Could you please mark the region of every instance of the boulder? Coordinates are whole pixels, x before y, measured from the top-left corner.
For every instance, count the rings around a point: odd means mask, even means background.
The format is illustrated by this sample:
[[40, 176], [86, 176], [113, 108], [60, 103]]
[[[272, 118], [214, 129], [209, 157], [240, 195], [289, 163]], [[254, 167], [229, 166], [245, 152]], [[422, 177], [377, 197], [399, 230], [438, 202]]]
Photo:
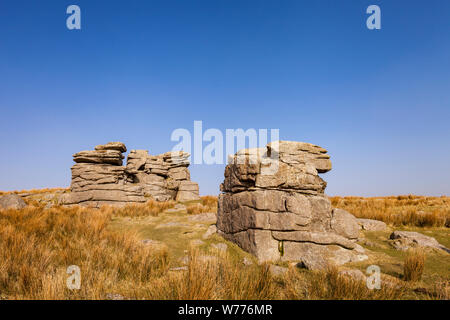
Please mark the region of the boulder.
[[16, 210], [22, 209], [27, 206], [25, 202], [21, 197], [16, 194], [9, 194], [1, 196], [0, 197], [0, 209], [18, 209]]
[[179, 185], [177, 194], [175, 200], [178, 201], [182, 202], [191, 201], [196, 201], [200, 200], [199, 192], [199, 188], [197, 183], [189, 181], [182, 181]]
[[356, 281], [366, 281], [367, 278], [365, 274], [361, 271], [357, 269], [351, 269], [349, 270], [343, 270], [339, 272], [339, 275], [350, 278]]
[[310, 143], [283, 141], [274, 141], [263, 148], [245, 149], [238, 151], [230, 160], [225, 169], [225, 178], [221, 186], [221, 193], [218, 199], [217, 227], [219, 235], [235, 243], [246, 251], [256, 256], [259, 261], [296, 261], [310, 269], [323, 269], [329, 264], [340, 264], [367, 259], [362, 250], [355, 242], [359, 235], [360, 228], [356, 218], [344, 210], [332, 208], [329, 200], [324, 193], [326, 183], [318, 174], [331, 170], [331, 162], [326, 150]]
[[449, 249], [439, 243], [435, 238], [427, 236], [417, 232], [405, 231], [393, 231], [390, 236], [392, 246], [398, 250], [402, 250], [403, 251], [407, 250], [412, 247], [427, 247], [439, 249], [443, 250], [450, 253]]
[[360, 227], [357, 220], [353, 215], [346, 211], [341, 209], [336, 208], [332, 210], [333, 216], [331, 220], [331, 229], [333, 230], [338, 234], [349, 239], [358, 239]]

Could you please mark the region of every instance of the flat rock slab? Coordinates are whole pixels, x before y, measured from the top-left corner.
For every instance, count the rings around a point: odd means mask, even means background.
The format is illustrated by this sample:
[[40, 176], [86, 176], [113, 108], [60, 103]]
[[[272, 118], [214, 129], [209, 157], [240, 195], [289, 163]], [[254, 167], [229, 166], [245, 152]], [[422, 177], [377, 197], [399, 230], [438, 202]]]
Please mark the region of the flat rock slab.
[[98, 151], [103, 150], [114, 150], [119, 151], [122, 153], [127, 151], [127, 149], [124, 143], [118, 142], [109, 142], [109, 143], [102, 145], [97, 145], [94, 149]]
[[386, 223], [383, 222], [378, 220], [370, 219], [365, 219], [359, 218], [361, 219], [357, 219], [357, 221], [362, 230], [371, 231], [384, 231], [388, 228], [387, 227]]
[[440, 244], [435, 238], [427, 236], [417, 232], [405, 231], [395, 231], [390, 235], [390, 239], [393, 240], [392, 244], [395, 249], [404, 251], [409, 249], [409, 248], [418, 246], [423, 247], [429, 247], [443, 250], [450, 253], [450, 249], [447, 248]]

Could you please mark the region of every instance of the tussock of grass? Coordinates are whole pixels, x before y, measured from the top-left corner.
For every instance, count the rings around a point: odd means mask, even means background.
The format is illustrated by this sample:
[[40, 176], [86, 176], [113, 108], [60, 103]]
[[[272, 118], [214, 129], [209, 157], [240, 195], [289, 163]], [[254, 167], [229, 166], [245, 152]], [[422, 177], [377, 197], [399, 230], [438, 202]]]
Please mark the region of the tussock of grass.
[[450, 227], [450, 197], [429, 197], [408, 195], [408, 196], [366, 198], [358, 197], [330, 197], [332, 206], [346, 210], [359, 218], [364, 218], [380, 220], [395, 226], [401, 226], [403, 225], [423, 227]]
[[410, 249], [405, 259], [404, 264], [404, 280], [407, 281], [413, 281], [411, 282], [419, 281], [421, 278], [424, 270], [426, 257], [424, 251], [420, 249]]

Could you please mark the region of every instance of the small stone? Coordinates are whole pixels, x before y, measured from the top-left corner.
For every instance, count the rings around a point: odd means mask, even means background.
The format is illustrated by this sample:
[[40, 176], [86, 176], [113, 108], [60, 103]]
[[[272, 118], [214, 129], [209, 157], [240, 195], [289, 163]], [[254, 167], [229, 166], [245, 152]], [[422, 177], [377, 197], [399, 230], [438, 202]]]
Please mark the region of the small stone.
[[246, 257], [244, 257], [242, 262], [243, 264], [248, 266], [253, 264], [253, 262], [251, 260]]
[[191, 241], [191, 245], [195, 246], [199, 246], [205, 244], [205, 242], [199, 239], [195, 239]]
[[350, 270], [344, 270], [339, 272], [340, 275], [352, 278], [353, 279], [359, 281], [366, 281], [366, 277], [362, 271], [356, 269], [352, 269]]
[[109, 300], [125, 300], [125, 297], [119, 294], [107, 293], [106, 295], [106, 299]]
[[217, 228], [216, 225], [211, 225], [203, 235], [202, 237], [203, 239], [207, 239], [211, 237], [211, 236], [217, 232]]
[[269, 269], [270, 273], [274, 276], [281, 276], [285, 274], [288, 270], [288, 268], [275, 265], [271, 264], [269, 267]]

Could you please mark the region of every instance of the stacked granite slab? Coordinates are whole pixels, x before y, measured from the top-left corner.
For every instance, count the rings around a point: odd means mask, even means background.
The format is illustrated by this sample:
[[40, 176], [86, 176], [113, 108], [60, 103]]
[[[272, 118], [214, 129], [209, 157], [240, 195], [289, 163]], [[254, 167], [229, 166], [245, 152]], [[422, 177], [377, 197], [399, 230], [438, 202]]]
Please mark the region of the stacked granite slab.
[[190, 181], [190, 173], [188, 169], [189, 163], [189, 153], [180, 151], [176, 152], [169, 152], [155, 156], [149, 155], [147, 150], [132, 150], [128, 157], [126, 171], [135, 177], [134, 182], [143, 186], [144, 194], [158, 200], [164, 201], [172, 199], [179, 201], [199, 200], [199, 188], [197, 183]]
[[77, 152], [73, 157], [76, 164], [71, 168], [72, 172], [71, 192], [64, 195], [60, 202], [65, 205], [73, 205], [77, 204], [86, 206], [97, 207], [104, 205], [112, 205], [121, 206], [132, 203], [143, 203], [151, 199], [159, 201], [176, 200], [180, 201], [199, 200], [199, 185], [190, 181], [188, 154], [183, 152], [167, 153], [156, 156], [150, 156], [146, 150], [132, 150], [129, 154], [126, 166], [123, 166], [123, 153], [127, 151], [126, 146], [119, 142], [112, 142], [107, 144], [96, 146], [94, 150]]
[[360, 229], [356, 218], [346, 211], [332, 208], [330, 202], [324, 193], [326, 182], [317, 174], [331, 171], [331, 162], [326, 150], [318, 146], [303, 142], [275, 141], [262, 148], [241, 150], [230, 159], [225, 171], [225, 179], [221, 187], [218, 210], [217, 227], [223, 237], [235, 243], [245, 250], [257, 256], [260, 261], [271, 261], [280, 259], [284, 261], [298, 261], [308, 269], [322, 269], [331, 263], [338, 264], [366, 259], [362, 248], [355, 243]]

